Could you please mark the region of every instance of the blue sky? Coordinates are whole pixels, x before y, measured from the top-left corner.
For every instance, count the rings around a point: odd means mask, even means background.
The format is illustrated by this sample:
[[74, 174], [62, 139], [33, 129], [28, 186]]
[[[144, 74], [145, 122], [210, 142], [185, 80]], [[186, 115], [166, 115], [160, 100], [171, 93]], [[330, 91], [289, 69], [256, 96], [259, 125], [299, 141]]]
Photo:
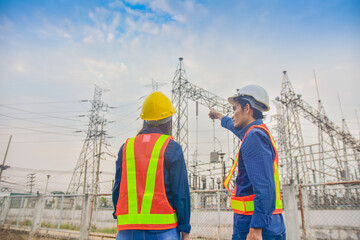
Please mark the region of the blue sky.
[[[160, 89], [170, 96], [171, 82], [180, 56], [184, 58], [185, 67], [189, 81], [224, 98], [233, 94], [236, 88], [249, 84], [259, 84], [267, 89], [272, 100], [280, 94], [282, 71], [287, 70], [295, 91], [314, 107], [317, 100], [313, 73], [315, 69], [321, 97], [330, 118], [340, 125], [341, 117], [337, 94], [340, 96], [344, 114], [349, 127], [355, 136], [360, 137], [355, 112], [360, 113], [360, 100], [358, 93], [360, 86], [360, 2], [355, 0], [319, 1], [308, 0], [296, 1], [277, 0], [273, 1], [186, 1], [164, 0], [145, 1], [141, 0], [83, 1], [52, 1], [0, 0], [0, 101], [2, 105], [0, 111], [4, 116], [0, 116], [0, 154], [4, 154], [9, 135], [13, 133], [13, 140], [7, 160], [9, 165], [34, 169], [71, 170], [75, 165], [85, 136], [70, 129], [86, 130], [87, 119], [77, 117], [90, 109], [89, 104], [78, 102], [83, 99], [91, 99], [95, 84], [110, 90], [102, 97], [110, 106], [124, 106], [108, 113], [108, 118], [117, 122], [107, 126], [110, 135], [117, 136], [110, 140], [112, 155], [116, 153], [125, 138], [134, 135], [142, 123], [136, 120], [142, 97], [151, 91], [144, 85], [151, 84], [151, 79], [168, 84]], [[203, 132], [212, 132], [212, 125], [203, 109]], [[107, 159], [103, 165], [107, 172], [113, 171], [114, 159]], [[13, 168], [12, 173], [8, 170], [8, 175], [21, 177], [26, 171]], [[39, 130], [64, 134], [43, 134], [25, 129]], [[204, 143], [211, 142], [208, 135], [203, 133]], [[313, 130], [307, 130], [307, 124], [303, 134], [308, 134]], [[39, 186], [45, 179], [39, 176]], [[49, 115], [68, 119], [49, 118]], [[226, 140], [226, 133], [218, 139]], [[218, 127], [219, 135], [225, 132]], [[69, 176], [58, 174], [59, 178]], [[53, 190], [62, 187], [54, 185]]]

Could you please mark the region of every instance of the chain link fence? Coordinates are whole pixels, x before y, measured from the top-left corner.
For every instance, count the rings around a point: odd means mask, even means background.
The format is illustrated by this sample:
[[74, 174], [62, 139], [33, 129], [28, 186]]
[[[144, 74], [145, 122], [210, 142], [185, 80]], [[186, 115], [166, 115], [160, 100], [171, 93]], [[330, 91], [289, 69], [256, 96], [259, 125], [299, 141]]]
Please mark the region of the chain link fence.
[[92, 206], [93, 206], [92, 211], [91, 226], [90, 230], [92, 236], [102, 236], [115, 239], [115, 235], [117, 232], [117, 221], [113, 217], [114, 208], [112, 201], [112, 194], [101, 194], [95, 196]]
[[[113, 209], [111, 194], [87, 195], [73, 195], [56, 194], [52, 195], [13, 195], [0, 198], [0, 226], [29, 231], [31, 235], [50, 235], [57, 238], [96, 239], [115, 239], [117, 229], [116, 222], [112, 215]], [[360, 181], [355, 182], [322, 184], [315, 184], [295, 186], [283, 186], [284, 214], [287, 230], [287, 239], [360, 239]], [[230, 194], [227, 190], [201, 190], [191, 191], [191, 239], [231, 239], [233, 223], [233, 214], [230, 204]]]
[[360, 181], [356, 181], [352, 182], [334, 183], [299, 185], [299, 207], [301, 211], [302, 221], [302, 235], [304, 239], [360, 239]]
[[110, 194], [100, 195], [87, 195], [61, 194], [55, 194], [53, 195], [24, 195], [4, 197], [0, 198], [1, 209], [0, 216], [0, 225], [10, 227], [14, 229], [30, 232], [30, 235], [45, 236], [51, 235], [56, 238], [96, 239], [98, 238], [105, 239], [114, 239], [117, 229], [116, 222], [112, 217], [112, 213], [113, 209], [112, 204], [108, 204]]
[[14, 196], [9, 203], [4, 201], [6, 200], [4, 199], [1, 200], [2, 204], [2, 210], [6, 203], [8, 205], [8, 211], [6, 219], [4, 219], [4, 223], [8, 225], [23, 226], [30, 228], [32, 223], [32, 218], [35, 213], [35, 208], [37, 200], [37, 199], [38, 198], [34, 197]]
[[232, 231], [233, 214], [232, 210], [230, 206], [230, 195], [228, 191], [224, 190], [214, 190], [210, 191], [191, 191], [191, 224], [192, 228], [191, 233], [191, 237], [195, 239], [231, 239]]

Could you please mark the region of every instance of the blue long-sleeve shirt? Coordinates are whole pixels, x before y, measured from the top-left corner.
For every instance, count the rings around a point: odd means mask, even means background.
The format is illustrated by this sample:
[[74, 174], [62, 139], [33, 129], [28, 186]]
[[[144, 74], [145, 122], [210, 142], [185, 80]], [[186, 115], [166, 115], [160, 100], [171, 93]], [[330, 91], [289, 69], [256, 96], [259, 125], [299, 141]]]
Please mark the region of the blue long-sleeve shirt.
[[[247, 196], [255, 194], [254, 203], [254, 210], [253, 215], [248, 215], [234, 214], [234, 232], [247, 232], [250, 228], [262, 228], [263, 235], [277, 235], [285, 232], [285, 226], [282, 214], [272, 214], [275, 209], [276, 196], [273, 169], [273, 161], [275, 157], [275, 152], [270, 139], [264, 130], [257, 128], [253, 128], [247, 135], [241, 146], [239, 153], [238, 168], [239, 170], [236, 179], [236, 196]], [[245, 134], [250, 127], [254, 125], [259, 125], [263, 123], [260, 118], [242, 129], [235, 129], [231, 118], [226, 116], [221, 119], [221, 126], [231, 131], [243, 141]]]
[[[191, 210], [189, 188], [187, 171], [181, 146], [177, 142], [170, 140], [164, 154], [164, 180], [166, 196], [171, 206], [176, 212], [178, 222], [178, 226], [177, 228], [179, 232], [183, 232], [190, 233], [191, 226], [190, 225], [190, 208]], [[117, 201], [118, 201], [122, 170], [123, 144], [118, 154], [118, 158], [116, 162], [116, 171], [115, 180], [112, 197], [115, 210], [113, 214], [114, 218], [116, 218], [115, 214]], [[163, 134], [158, 128], [151, 128], [146, 130], [141, 134], [147, 134], [156, 133]], [[160, 232], [163, 230], [150, 230], [153, 231]]]

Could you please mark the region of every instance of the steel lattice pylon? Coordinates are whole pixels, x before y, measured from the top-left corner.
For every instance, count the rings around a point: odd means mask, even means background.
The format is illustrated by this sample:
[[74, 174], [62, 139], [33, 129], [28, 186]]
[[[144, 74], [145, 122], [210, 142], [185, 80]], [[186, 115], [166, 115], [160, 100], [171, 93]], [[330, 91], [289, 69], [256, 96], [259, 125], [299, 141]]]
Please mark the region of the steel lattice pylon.
[[99, 175], [101, 152], [101, 146], [104, 141], [104, 137], [105, 133], [103, 127], [106, 122], [102, 113], [108, 110], [108, 105], [101, 101], [102, 93], [107, 90], [102, 89], [95, 85], [95, 89], [94, 96], [93, 100], [91, 101], [92, 107], [89, 117], [89, 122], [86, 139], [85, 140], [70, 182], [66, 193], [83, 193], [83, 194], [87, 193], [96, 194], [100, 192], [99, 185]]
[[[187, 80], [183, 62], [183, 58], [179, 58], [179, 63], [172, 82], [172, 102], [177, 111], [174, 115], [173, 120], [173, 135], [175, 139], [183, 148], [186, 165], [188, 166], [189, 175], [189, 179], [193, 178], [193, 185], [190, 180], [189, 182], [193, 189], [197, 189], [198, 184], [201, 180], [204, 186], [206, 181], [206, 177], [210, 177], [214, 185], [215, 177], [202, 175], [200, 179], [200, 173], [197, 169], [198, 165], [197, 158], [197, 152], [194, 153], [195, 160], [192, 166], [189, 165], [188, 130], [188, 101], [189, 99], [196, 102], [196, 108], [198, 108], [198, 103], [209, 108], [210, 107], [226, 115], [233, 112], [232, 105], [226, 100], [219, 97], [214, 94], [203, 89], [191, 83]], [[235, 159], [240, 143], [240, 139], [233, 135], [233, 153], [232, 159]], [[231, 165], [231, 161], [227, 163], [222, 160], [218, 169], [222, 171], [218, 174], [224, 177], [226, 164]], [[210, 168], [210, 161], [209, 166]]]
[[174, 106], [177, 111], [174, 115], [173, 124], [173, 135], [176, 141], [182, 146], [184, 154], [186, 165], [188, 165], [188, 161], [189, 157], [188, 150], [188, 101], [187, 92], [185, 87], [188, 83], [185, 71], [183, 62], [183, 58], [179, 58], [179, 63], [172, 82], [172, 102]]
[[[277, 131], [282, 130], [277, 134], [283, 138], [278, 140], [279, 144], [279, 156], [282, 167], [282, 181], [286, 184], [293, 182], [302, 183], [337, 181], [359, 180], [359, 154], [360, 146], [359, 141], [352, 136], [346, 127], [340, 128], [328, 118], [320, 100], [319, 101], [317, 110], [312, 107], [308, 104], [298, 95], [294, 91], [285, 70], [282, 83], [281, 97], [275, 98], [282, 105], [278, 105], [277, 123], [278, 123]], [[311, 145], [304, 145], [303, 137], [300, 122], [300, 116], [312, 122], [318, 129], [318, 137], [319, 143]]]
[[[214, 109], [225, 114], [229, 114], [233, 111], [232, 106], [228, 101], [219, 97], [214, 94], [207, 91], [189, 82], [187, 79], [183, 61], [183, 58], [180, 57], [177, 69], [174, 77], [172, 83], [172, 102], [177, 111], [174, 115], [173, 122], [173, 135], [176, 141], [182, 146], [184, 153], [186, 164], [188, 164], [189, 157], [188, 148], [188, 99], [199, 103], [207, 107], [215, 108]], [[237, 145], [234, 149], [238, 150], [238, 140]]]

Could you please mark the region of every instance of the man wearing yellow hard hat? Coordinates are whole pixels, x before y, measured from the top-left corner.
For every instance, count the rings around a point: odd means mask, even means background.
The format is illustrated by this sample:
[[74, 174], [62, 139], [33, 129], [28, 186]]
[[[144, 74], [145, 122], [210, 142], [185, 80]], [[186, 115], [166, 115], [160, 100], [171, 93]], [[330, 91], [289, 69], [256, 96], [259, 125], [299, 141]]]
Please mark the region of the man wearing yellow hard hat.
[[171, 138], [172, 128], [172, 116], [176, 111], [169, 98], [160, 92], [153, 92], [144, 101], [140, 118], [144, 120], [142, 128], [137, 136], [127, 139], [120, 149], [116, 163], [116, 172], [113, 193], [113, 201], [115, 208], [114, 215], [117, 219], [118, 227], [118, 234], [116, 239], [128, 240], [177, 239], [188, 240], [190, 231], [190, 197], [187, 172], [182, 149], [180, 145]]

